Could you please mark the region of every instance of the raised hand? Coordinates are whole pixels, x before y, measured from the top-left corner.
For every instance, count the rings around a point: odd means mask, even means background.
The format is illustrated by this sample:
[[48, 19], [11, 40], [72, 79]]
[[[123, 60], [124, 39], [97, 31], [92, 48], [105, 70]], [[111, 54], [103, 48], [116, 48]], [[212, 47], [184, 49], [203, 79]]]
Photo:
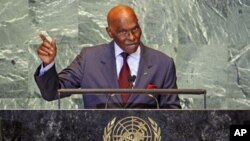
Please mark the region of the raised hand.
[[49, 64], [54, 61], [55, 58], [57, 53], [56, 42], [57, 41], [53, 38], [51, 42], [42, 34], [39, 34], [39, 35], [43, 42], [39, 47], [37, 50], [38, 55], [41, 60], [42, 61], [44, 66], [48, 65]]

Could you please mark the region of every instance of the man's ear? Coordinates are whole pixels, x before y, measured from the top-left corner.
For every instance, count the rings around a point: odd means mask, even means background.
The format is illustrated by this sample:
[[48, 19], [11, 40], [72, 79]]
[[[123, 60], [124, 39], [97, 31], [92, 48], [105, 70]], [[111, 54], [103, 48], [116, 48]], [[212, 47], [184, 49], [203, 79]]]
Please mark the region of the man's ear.
[[109, 27], [106, 27], [106, 30], [110, 38], [113, 38], [111, 31]]

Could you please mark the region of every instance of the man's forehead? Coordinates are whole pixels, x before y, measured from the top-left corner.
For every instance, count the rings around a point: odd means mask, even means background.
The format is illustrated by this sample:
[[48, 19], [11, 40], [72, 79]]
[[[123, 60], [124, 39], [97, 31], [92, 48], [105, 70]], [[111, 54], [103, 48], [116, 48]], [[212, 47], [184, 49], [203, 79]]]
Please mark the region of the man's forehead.
[[109, 12], [107, 18], [108, 22], [115, 22], [115, 20], [122, 20], [127, 18], [136, 17], [135, 13], [134, 13], [133, 9], [127, 6], [119, 6], [112, 8]]

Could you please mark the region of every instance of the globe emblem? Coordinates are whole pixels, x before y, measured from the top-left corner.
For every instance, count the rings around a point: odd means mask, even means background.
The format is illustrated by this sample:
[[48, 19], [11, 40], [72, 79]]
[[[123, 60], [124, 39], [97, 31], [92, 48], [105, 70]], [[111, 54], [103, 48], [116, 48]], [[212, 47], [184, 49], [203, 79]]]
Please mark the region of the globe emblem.
[[153, 138], [151, 129], [147, 122], [146, 123], [143, 119], [133, 116], [129, 117], [124, 118], [117, 122], [113, 129], [112, 135], [112, 140], [115, 141], [153, 141]]

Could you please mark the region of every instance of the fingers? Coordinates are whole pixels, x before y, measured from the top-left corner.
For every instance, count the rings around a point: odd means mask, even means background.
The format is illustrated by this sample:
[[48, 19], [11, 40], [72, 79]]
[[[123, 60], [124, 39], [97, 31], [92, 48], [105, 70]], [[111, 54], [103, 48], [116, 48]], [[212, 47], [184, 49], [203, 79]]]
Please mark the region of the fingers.
[[46, 64], [50, 64], [55, 58], [57, 53], [56, 43], [56, 39], [50, 39], [50, 37], [46, 38], [47, 37], [43, 34], [39, 34], [40, 37], [43, 42], [42, 43], [37, 50], [37, 53], [42, 62], [46, 65]]
[[[55, 47], [55, 42], [56, 44], [55, 39], [51, 39], [51, 37], [46, 34], [45, 34], [44, 36], [44, 34], [39, 34], [40, 37], [43, 42], [47, 42], [53, 45], [53, 47]], [[47, 37], [45, 36], [45, 35], [47, 35]], [[53, 40], [53, 44], [52, 43]]]
[[40, 35], [40, 36], [43, 41], [43, 42], [39, 47], [37, 51], [39, 55], [48, 56], [54, 56], [56, 53], [56, 49], [57, 51], [56, 46], [56, 39], [52, 39], [52, 42], [51, 43], [47, 41], [46, 37], [42, 35]]
[[52, 40], [48, 40], [45, 35], [41, 34], [39, 34], [40, 37], [43, 42], [41, 46], [43, 46], [47, 48], [49, 49], [47, 50], [56, 50], [52, 48], [56, 48], [56, 40], [53, 38]]
[[40, 37], [43, 42], [46, 42], [44, 41], [49, 42], [48, 38], [47, 40], [45, 36], [46, 35], [40, 34], [39, 35]]
[[39, 55], [44, 56], [48, 56], [52, 54], [48, 51], [44, 50], [45, 49], [40, 47], [37, 51], [38, 55], [41, 56]]
[[53, 48], [50, 48], [46, 46], [42, 45], [38, 48], [38, 54], [47, 56], [55, 54], [54, 53], [54, 52]]

